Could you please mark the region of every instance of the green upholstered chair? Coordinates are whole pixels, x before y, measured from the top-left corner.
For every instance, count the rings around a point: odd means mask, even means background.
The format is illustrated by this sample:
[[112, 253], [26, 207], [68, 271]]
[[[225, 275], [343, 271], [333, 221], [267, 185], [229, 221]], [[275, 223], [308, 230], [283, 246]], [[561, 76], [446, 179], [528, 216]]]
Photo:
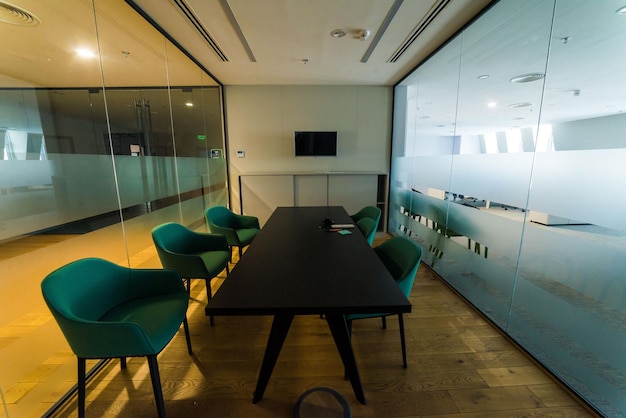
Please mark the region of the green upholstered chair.
[[[420, 262], [422, 253], [421, 248], [413, 241], [407, 238], [400, 236], [396, 236], [386, 241], [374, 248], [374, 250], [407, 298], [409, 297]], [[377, 314], [350, 314], [346, 315], [346, 319], [349, 331], [351, 332], [352, 326], [352, 321], [359, 319], [381, 317], [383, 321], [383, 328], [386, 328], [386, 317], [391, 314], [379, 313]], [[402, 313], [398, 313], [404, 369], [407, 367], [406, 352], [403, 318]]]
[[[185, 281], [188, 293], [190, 292], [190, 279], [204, 279], [206, 284], [207, 301], [211, 299], [212, 295], [210, 281], [225, 269], [228, 276], [229, 270], [228, 264], [230, 257], [230, 250], [224, 235], [195, 232], [178, 223], [169, 222], [153, 228], [152, 237], [160, 260], [164, 268], [176, 270]], [[211, 315], [209, 323], [214, 324], [214, 319]]]
[[78, 399], [79, 417], [84, 417], [85, 407], [86, 359], [101, 359], [120, 358], [124, 369], [127, 357], [143, 356], [147, 357], [159, 417], [165, 417], [165, 412], [157, 361], [157, 356], [176, 334], [182, 322], [185, 330], [188, 352], [192, 353], [186, 316], [189, 298], [178, 273], [172, 270], [152, 269], [130, 269], [99, 258], [87, 258], [72, 262], [47, 275], [41, 284], [44, 299], [61, 329], [72, 350], [78, 359]]
[[242, 254], [242, 248], [250, 244], [254, 238], [260, 231], [260, 227], [258, 218], [253, 216], [236, 214], [224, 206], [215, 206], [206, 210], [205, 215], [210, 231], [213, 233], [221, 234], [225, 236], [230, 247], [237, 247], [240, 259]]
[[375, 221], [375, 229], [377, 231], [381, 216], [381, 211], [378, 207], [372, 206], [366, 206], [360, 210], [356, 213], [351, 215], [350, 216], [355, 223], [364, 218], [369, 218]]
[[365, 237], [370, 245], [372, 245], [375, 237], [376, 231], [376, 221], [371, 218], [364, 217], [357, 221], [356, 224], [357, 227]]

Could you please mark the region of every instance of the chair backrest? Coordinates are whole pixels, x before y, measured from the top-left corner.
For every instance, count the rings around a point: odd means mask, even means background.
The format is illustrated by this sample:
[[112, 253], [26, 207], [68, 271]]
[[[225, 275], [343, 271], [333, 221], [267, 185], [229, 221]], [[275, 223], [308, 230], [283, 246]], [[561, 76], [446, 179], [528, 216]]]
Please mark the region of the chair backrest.
[[179, 223], [168, 222], [153, 228], [152, 233], [153, 242], [161, 258], [162, 253], [170, 253], [189, 254], [195, 252], [194, 245], [194, 232]]
[[372, 245], [375, 237], [376, 231], [376, 223], [374, 219], [368, 218], [362, 218], [356, 222], [356, 225], [363, 234], [367, 240], [370, 245]]
[[375, 251], [394, 279], [395, 279], [405, 295], [409, 297], [421, 259], [422, 251], [420, 246], [410, 239], [400, 236], [392, 237], [373, 249]]
[[238, 223], [236, 217], [232, 211], [227, 208], [223, 206], [215, 206], [210, 208], [206, 212], [206, 217], [209, 224], [209, 227], [214, 226], [225, 228], [238, 228]]
[[97, 320], [112, 308], [126, 302], [129, 296], [128, 290], [131, 277], [129, 269], [99, 258], [85, 258], [68, 264], [52, 272], [42, 281], [41, 286], [44, 299], [46, 303], [62, 328], [64, 323], [75, 318], [90, 320]]
[[381, 210], [377, 207], [373, 206], [366, 206], [351, 216], [354, 221], [357, 222], [361, 219], [366, 218], [372, 218], [375, 222], [375, 228], [377, 228], [380, 221], [381, 214]]

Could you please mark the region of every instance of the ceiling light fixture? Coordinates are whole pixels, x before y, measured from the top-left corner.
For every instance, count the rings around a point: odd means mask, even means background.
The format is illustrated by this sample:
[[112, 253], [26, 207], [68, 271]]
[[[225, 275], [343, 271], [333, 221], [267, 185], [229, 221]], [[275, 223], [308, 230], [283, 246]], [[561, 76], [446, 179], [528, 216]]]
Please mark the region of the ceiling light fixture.
[[626, 14], [626, 6], [624, 6], [622, 7], [618, 9], [617, 9], [615, 13], [620, 14]]
[[82, 58], [92, 58], [96, 56], [96, 54], [92, 51], [86, 48], [77, 48], [75, 51], [79, 57], [80, 56]]
[[516, 76], [510, 79], [510, 82], [517, 83], [525, 83], [540, 80], [544, 78], [546, 76], [542, 73], [528, 73], [530, 74], [525, 74]]
[[361, 41], [365, 41], [370, 35], [370, 30], [365, 29], [361, 29], [363, 30], [358, 31], [358, 37]]
[[487, 74], [482, 74], [484, 75], [479, 75], [477, 78], [481, 80], [484, 80], [489, 78], [491, 76]]
[[335, 38], [339, 38], [344, 37], [347, 35], [347, 31], [343, 29], [335, 29], [330, 33], [331, 37]]

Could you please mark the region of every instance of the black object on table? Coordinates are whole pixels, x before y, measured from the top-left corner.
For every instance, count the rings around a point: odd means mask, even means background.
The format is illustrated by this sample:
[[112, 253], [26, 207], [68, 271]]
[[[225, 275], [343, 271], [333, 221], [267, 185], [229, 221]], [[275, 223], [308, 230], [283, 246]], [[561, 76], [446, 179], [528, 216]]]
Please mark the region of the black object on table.
[[276, 209], [236, 266], [205, 308], [205, 315], [273, 315], [274, 318], [253, 398], [253, 404], [261, 400], [294, 316], [311, 314], [324, 315], [331, 332], [357, 399], [365, 405], [365, 399], [344, 315], [350, 313], [406, 313], [411, 311], [411, 305], [362, 234], [343, 235], [337, 232], [328, 232], [319, 226], [324, 219], [331, 219], [336, 223], [345, 224], [353, 223], [343, 207], [328, 207], [280, 207]]

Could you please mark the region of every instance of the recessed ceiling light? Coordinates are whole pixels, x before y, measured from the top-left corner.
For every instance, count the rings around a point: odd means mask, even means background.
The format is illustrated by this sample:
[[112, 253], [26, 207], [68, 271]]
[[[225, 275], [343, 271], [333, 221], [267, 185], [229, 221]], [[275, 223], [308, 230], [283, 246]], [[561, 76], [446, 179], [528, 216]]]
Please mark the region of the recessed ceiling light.
[[347, 35], [347, 31], [343, 29], [335, 29], [330, 33], [331, 37], [335, 38], [339, 38], [343, 37]]
[[484, 75], [479, 75], [477, 78], [481, 80], [484, 80], [489, 78], [491, 76], [487, 74], [482, 74]]
[[77, 55], [83, 58], [92, 58], [96, 56], [94, 52], [86, 48], [78, 48], [74, 51], [76, 51]]
[[189, 101], [184, 104], [188, 107], [192, 107], [194, 106], [192, 102], [190, 101]]
[[626, 14], [626, 6], [624, 6], [622, 7], [618, 9], [617, 9], [615, 13], [620, 14]]
[[497, 103], [495, 102], [488, 102], [487, 105], [488, 107], [493, 108], [497, 106]]
[[527, 74], [519, 75], [510, 79], [511, 82], [516, 83], [525, 83], [540, 80], [544, 78], [546, 76], [542, 73], [531, 73]]

